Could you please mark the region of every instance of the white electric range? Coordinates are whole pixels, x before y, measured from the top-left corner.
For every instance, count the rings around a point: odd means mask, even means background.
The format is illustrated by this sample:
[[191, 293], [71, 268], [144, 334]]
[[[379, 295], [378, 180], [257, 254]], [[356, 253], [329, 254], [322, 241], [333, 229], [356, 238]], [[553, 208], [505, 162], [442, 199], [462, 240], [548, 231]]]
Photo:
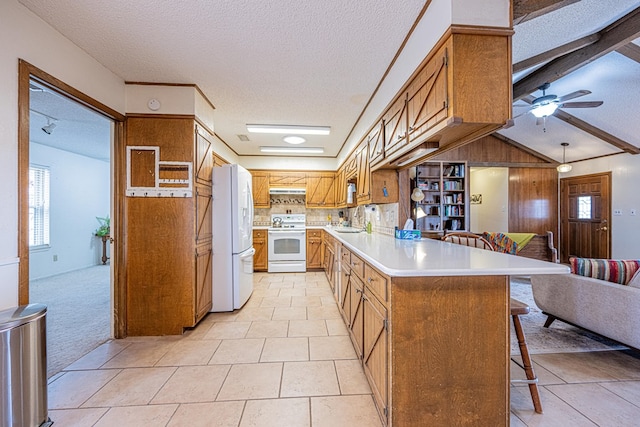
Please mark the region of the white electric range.
[[305, 214], [272, 214], [271, 219], [272, 226], [268, 228], [268, 272], [306, 272], [306, 218]]

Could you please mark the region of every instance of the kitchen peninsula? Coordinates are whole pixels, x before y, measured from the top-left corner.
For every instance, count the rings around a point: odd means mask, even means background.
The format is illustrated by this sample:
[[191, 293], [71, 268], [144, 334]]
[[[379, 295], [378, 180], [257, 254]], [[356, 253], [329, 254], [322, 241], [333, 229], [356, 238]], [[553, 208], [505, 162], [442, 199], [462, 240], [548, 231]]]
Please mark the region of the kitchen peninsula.
[[325, 231], [333, 237], [337, 269], [333, 279], [336, 298], [357, 353], [362, 361], [379, 413], [388, 426], [509, 425], [509, 355], [510, 351], [509, 306], [509, 275], [564, 274], [570, 272], [566, 266], [427, 239], [413, 241], [395, 239], [388, 235], [360, 233], [341, 233], [338, 228], [326, 227]]

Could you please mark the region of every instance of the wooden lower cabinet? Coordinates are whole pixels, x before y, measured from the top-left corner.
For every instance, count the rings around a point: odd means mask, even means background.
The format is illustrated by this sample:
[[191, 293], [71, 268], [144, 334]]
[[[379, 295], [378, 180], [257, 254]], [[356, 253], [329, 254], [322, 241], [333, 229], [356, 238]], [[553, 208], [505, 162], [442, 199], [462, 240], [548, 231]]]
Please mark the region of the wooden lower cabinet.
[[418, 426], [475, 426], [480, 425], [509, 426], [509, 276], [388, 277], [341, 245], [340, 264], [339, 307], [373, 393], [375, 403], [383, 423], [393, 427]]
[[332, 292], [337, 300], [336, 289], [336, 285], [338, 281], [336, 265], [337, 264], [336, 255], [336, 243], [334, 238], [329, 234], [323, 231], [323, 248], [322, 267], [324, 270]]
[[323, 267], [322, 258], [322, 230], [315, 230], [311, 229], [307, 230], [306, 237], [306, 269], [320, 269]]
[[363, 353], [362, 358], [364, 371], [371, 387], [376, 404], [380, 412], [382, 417], [386, 420], [388, 413], [388, 391], [389, 369], [388, 328], [388, 319], [387, 310], [384, 306], [371, 292], [368, 287], [365, 287], [363, 297]]
[[350, 309], [349, 314], [350, 320], [349, 331], [351, 339], [359, 359], [362, 359], [363, 351], [364, 329], [364, 306], [362, 297], [364, 288], [360, 279], [354, 274], [352, 269], [350, 292]]
[[254, 271], [267, 271], [268, 267], [268, 258], [267, 235], [267, 230], [253, 230], [253, 246], [255, 250], [254, 259]]

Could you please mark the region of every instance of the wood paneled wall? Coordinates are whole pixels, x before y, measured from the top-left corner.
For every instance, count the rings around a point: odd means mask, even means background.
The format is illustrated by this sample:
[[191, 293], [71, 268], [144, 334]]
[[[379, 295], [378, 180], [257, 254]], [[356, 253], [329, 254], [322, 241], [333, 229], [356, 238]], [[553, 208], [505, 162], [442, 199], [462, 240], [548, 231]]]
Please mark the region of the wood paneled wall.
[[[125, 201], [126, 264], [127, 316], [127, 334], [131, 336], [181, 334], [184, 326], [193, 325], [194, 298], [195, 248], [195, 204], [193, 198], [151, 198], [127, 197]], [[159, 146], [161, 160], [184, 161], [194, 161], [194, 119], [164, 118], [128, 118], [127, 123], [126, 145], [145, 146]]]
[[509, 164], [538, 164], [545, 167], [551, 167], [554, 165], [548, 165], [547, 160], [542, 157], [537, 156], [513, 145], [505, 142], [492, 135], [488, 135], [466, 145], [453, 149], [435, 157], [430, 160], [443, 161], [467, 161], [470, 166], [478, 165], [491, 166], [506, 166]]
[[551, 230], [554, 234], [554, 247], [558, 245], [558, 174], [555, 169], [541, 168], [509, 168], [509, 232], [533, 232], [540, 234]]

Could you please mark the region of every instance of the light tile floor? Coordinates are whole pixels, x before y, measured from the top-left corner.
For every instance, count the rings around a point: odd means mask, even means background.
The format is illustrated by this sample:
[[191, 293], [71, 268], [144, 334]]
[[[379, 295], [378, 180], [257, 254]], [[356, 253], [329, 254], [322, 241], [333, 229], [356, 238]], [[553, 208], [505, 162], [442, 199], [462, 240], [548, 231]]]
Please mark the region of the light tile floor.
[[[233, 313], [211, 313], [195, 328], [181, 336], [132, 338], [107, 342], [49, 380], [49, 414], [56, 426], [145, 426], [322, 427], [377, 427], [381, 426], [365, 376], [358, 361], [323, 272], [279, 274], [255, 274], [255, 292], [243, 309]], [[545, 414], [534, 414], [527, 386], [511, 386], [511, 426], [638, 426], [640, 418], [640, 354], [608, 350], [604, 352], [533, 355]], [[523, 378], [522, 370], [512, 363], [512, 378]]]

